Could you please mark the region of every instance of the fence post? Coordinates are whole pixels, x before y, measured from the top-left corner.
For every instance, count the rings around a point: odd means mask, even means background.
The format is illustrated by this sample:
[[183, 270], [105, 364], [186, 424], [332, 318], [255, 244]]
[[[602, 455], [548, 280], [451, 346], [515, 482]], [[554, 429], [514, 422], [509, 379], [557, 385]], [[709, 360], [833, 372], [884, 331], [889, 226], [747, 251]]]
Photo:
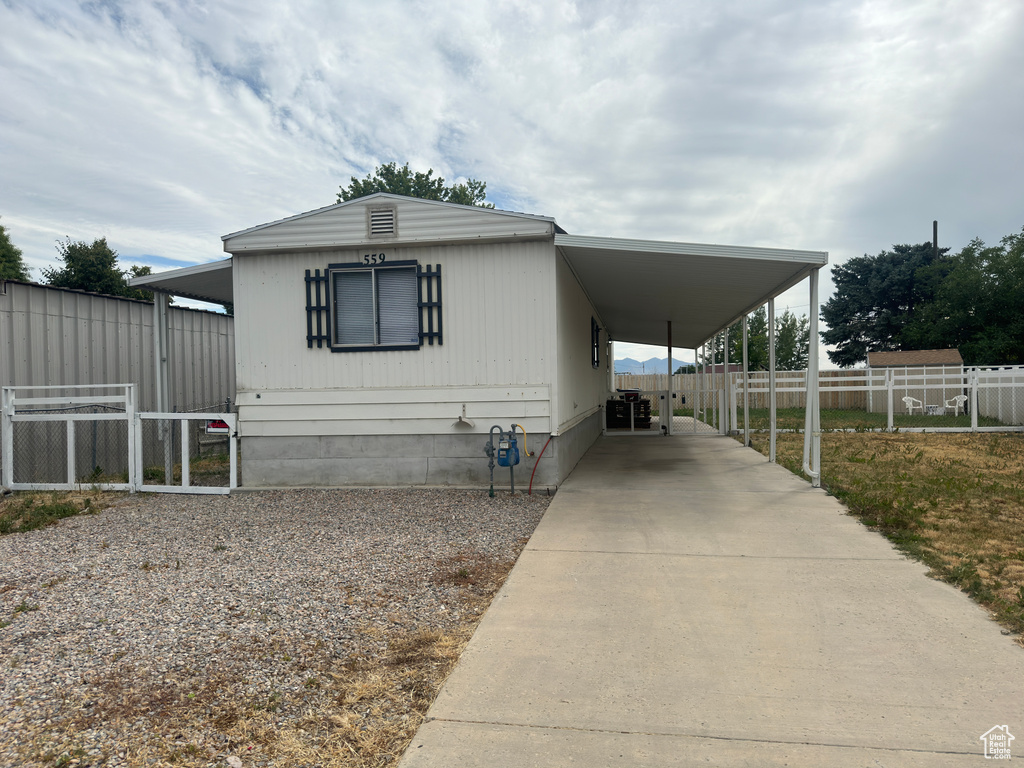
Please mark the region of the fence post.
[[[125, 391], [126, 403], [126, 424], [128, 432], [128, 482], [131, 493], [135, 493], [138, 489], [137, 459], [136, 442], [137, 431], [136, 414], [136, 391], [135, 384], [128, 384]], [[138, 438], [141, 444], [141, 429], [138, 429]]]
[[739, 429], [738, 424], [739, 379], [730, 375], [732, 374], [727, 374], [729, 385], [729, 396], [730, 408], [729, 425], [731, 433], [738, 433]]
[[[237, 462], [237, 445], [238, 441], [237, 434], [237, 419], [233, 414], [229, 414], [229, 422], [231, 429], [228, 436], [229, 444], [229, 465], [230, 469], [229, 482], [229, 490], [233, 490], [238, 487], [237, 480], [238, 467]], [[602, 413], [602, 423], [606, 424], [605, 420]]]
[[887, 404], [887, 431], [891, 432], [894, 431], [893, 394], [894, 385], [892, 369], [886, 369]]
[[978, 400], [979, 378], [977, 368], [971, 374], [970, 378], [971, 398], [971, 432], [977, 432], [978, 428]]
[[67, 482], [69, 486], [73, 486], [76, 480], [76, 452], [75, 421], [69, 417], [66, 422], [67, 459]]
[[2, 467], [0, 467], [0, 486], [8, 486], [13, 484], [13, 424], [12, 419], [14, 392], [8, 390], [5, 386], [0, 393], [0, 432], [0, 458], [2, 458]]

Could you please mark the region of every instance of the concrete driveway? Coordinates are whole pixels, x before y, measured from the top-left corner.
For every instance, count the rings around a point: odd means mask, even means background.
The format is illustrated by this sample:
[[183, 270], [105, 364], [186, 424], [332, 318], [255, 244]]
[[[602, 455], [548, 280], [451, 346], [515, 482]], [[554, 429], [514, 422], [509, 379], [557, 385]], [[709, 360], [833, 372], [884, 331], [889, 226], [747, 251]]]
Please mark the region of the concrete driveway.
[[879, 535], [862, 527], [831, 497], [727, 437], [605, 437], [592, 448], [559, 492], [401, 762], [402, 768], [494, 766], [954, 766], [985, 765], [983, 734], [1004, 725], [1021, 739], [1019, 753], [1024, 758], [1024, 651], [965, 594], [926, 577], [924, 566], [906, 560]]

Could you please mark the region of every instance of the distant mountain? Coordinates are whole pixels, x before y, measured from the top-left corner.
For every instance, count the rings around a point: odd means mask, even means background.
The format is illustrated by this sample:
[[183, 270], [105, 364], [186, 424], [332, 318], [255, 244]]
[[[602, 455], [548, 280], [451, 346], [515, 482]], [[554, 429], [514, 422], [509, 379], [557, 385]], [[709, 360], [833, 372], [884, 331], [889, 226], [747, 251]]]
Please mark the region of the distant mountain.
[[[616, 374], [668, 374], [668, 358], [651, 358], [642, 362], [631, 358], [625, 358], [614, 360], [614, 369]], [[681, 365], [692, 364], [691, 362], [675, 359], [672, 360], [675, 369]]]

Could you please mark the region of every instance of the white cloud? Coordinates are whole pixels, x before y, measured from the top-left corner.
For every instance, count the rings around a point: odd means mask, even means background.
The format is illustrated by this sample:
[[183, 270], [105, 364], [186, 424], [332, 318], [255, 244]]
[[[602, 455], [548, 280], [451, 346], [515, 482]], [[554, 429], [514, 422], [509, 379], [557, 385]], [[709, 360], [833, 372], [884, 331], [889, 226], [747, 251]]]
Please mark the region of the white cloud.
[[999, 0], [684, 2], [415, 2], [339, 3], [328, 0], [105, 1], [0, 0], [2, 106], [0, 110], [0, 217], [34, 268], [54, 261], [54, 239], [105, 237], [129, 261], [155, 256], [193, 264], [221, 257], [220, 235], [333, 202], [338, 186], [391, 160], [434, 169], [450, 180], [476, 176], [501, 207], [553, 215], [569, 232], [829, 250], [834, 261], [930, 237], [930, 221], [938, 217], [945, 244], [958, 247], [977, 234], [991, 241], [1024, 225], [1018, 189], [1023, 149], [1016, 136], [1024, 112], [1024, 7]]

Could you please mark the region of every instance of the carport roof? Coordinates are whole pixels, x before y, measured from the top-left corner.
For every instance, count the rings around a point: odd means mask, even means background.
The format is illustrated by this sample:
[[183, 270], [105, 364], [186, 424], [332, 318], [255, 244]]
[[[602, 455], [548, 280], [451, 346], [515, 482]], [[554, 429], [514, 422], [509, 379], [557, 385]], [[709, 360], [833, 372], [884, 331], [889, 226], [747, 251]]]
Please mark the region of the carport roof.
[[129, 279], [129, 284], [136, 287], [212, 303], [233, 303], [233, 289], [232, 258], [223, 260]]
[[827, 264], [827, 252], [697, 244], [566, 235], [555, 234], [555, 244], [567, 260], [597, 310], [608, 333], [616, 341], [663, 345], [667, 343], [667, 321], [672, 320], [672, 345], [681, 348], [695, 348], [732, 323], [807, 277], [811, 271]]
[[[696, 348], [723, 328], [804, 279], [814, 269], [827, 265], [827, 253], [820, 252], [554, 234], [554, 244], [567, 261], [594, 305], [607, 333], [616, 341], [664, 345], [667, 341], [667, 321], [672, 320], [673, 347]], [[231, 258], [222, 261], [134, 278], [129, 282], [134, 286], [213, 303], [233, 303]]]

